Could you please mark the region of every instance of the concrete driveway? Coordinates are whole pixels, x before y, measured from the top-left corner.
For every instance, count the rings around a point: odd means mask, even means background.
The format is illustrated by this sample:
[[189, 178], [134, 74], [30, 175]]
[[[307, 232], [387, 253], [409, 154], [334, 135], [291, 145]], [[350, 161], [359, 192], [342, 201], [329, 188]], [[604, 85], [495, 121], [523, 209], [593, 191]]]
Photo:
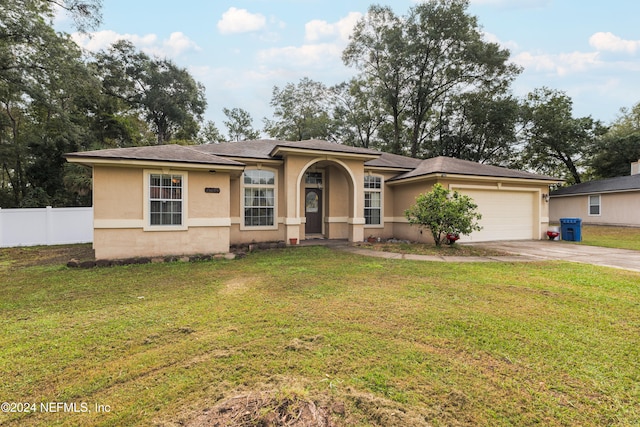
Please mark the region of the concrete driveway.
[[545, 260], [562, 260], [611, 267], [640, 272], [640, 252], [631, 250], [615, 249], [583, 245], [559, 241], [540, 240], [542, 241], [510, 241], [477, 243], [478, 246], [494, 249], [531, 258], [537, 258]]

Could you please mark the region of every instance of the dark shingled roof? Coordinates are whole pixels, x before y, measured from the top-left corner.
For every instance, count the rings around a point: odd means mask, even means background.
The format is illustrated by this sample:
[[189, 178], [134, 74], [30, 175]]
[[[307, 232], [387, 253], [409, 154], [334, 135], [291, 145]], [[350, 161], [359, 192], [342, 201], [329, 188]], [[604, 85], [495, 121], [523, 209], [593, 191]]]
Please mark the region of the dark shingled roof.
[[65, 158], [92, 159], [123, 160], [142, 160], [164, 162], [171, 162], [201, 164], [216, 165], [239, 166], [244, 166], [242, 163], [210, 154], [195, 150], [192, 146], [183, 146], [172, 144], [168, 145], [150, 146], [109, 149], [71, 153], [65, 154]]
[[319, 140], [293, 141], [263, 140], [250, 140], [252, 141], [229, 142], [214, 144], [209, 144], [194, 146], [194, 149], [204, 152], [227, 157], [259, 159], [279, 159], [280, 157], [276, 154], [278, 147], [331, 152], [369, 155], [380, 156], [380, 152], [373, 150], [355, 147]]
[[487, 165], [460, 159], [441, 156], [433, 158], [422, 160], [420, 164], [414, 169], [391, 179], [390, 181], [395, 181], [418, 177], [433, 174], [448, 174], [498, 177], [509, 178], [528, 179], [545, 180], [558, 182], [558, 179], [548, 176], [540, 175], [528, 172], [510, 169], [502, 167]]
[[193, 147], [196, 150], [206, 153], [227, 157], [261, 159], [274, 159], [270, 154], [279, 141], [271, 140], [251, 140], [253, 141], [230, 142], [211, 144], [198, 145]]
[[280, 160], [279, 149], [296, 149], [361, 155], [365, 157], [367, 167], [374, 167], [397, 169], [400, 174], [389, 181], [397, 181], [435, 174], [445, 174], [530, 179], [558, 182], [557, 178], [516, 170], [447, 157], [439, 157], [423, 160], [378, 151], [319, 140], [298, 141], [255, 140], [247, 141], [187, 146], [173, 145], [148, 146], [99, 150], [66, 154], [65, 157], [72, 159], [142, 160], [164, 162], [175, 162], [210, 165], [244, 166], [243, 162], [232, 159]]
[[382, 153], [382, 155], [376, 159], [368, 161], [364, 164], [367, 166], [374, 167], [380, 167], [402, 169], [413, 169], [419, 166], [423, 159], [417, 159], [399, 155], [387, 153]]
[[567, 187], [561, 188], [551, 192], [550, 196], [561, 196], [570, 195], [587, 194], [611, 192], [640, 190], [640, 174], [613, 178], [612, 178], [582, 183]]

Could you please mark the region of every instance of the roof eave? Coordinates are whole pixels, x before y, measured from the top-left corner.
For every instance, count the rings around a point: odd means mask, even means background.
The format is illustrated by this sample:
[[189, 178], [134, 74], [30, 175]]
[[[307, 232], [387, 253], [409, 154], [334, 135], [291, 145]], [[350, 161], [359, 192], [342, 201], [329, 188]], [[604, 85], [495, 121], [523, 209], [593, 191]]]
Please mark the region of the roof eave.
[[66, 160], [71, 163], [93, 167], [94, 166], [129, 167], [167, 168], [175, 170], [202, 170], [231, 171], [244, 171], [245, 165], [240, 164], [236, 165], [195, 162], [160, 160], [117, 158], [107, 158], [69, 155], [65, 155]]
[[591, 195], [602, 194], [619, 193], [636, 192], [640, 192], [640, 187], [635, 189], [624, 189], [610, 190], [588, 191], [584, 191], [574, 193], [558, 194], [550, 194], [551, 199], [552, 198], [564, 197], [579, 196]]
[[409, 172], [414, 169], [410, 168], [406, 168], [387, 166], [375, 166], [366, 165], [365, 163], [364, 170], [367, 171], [373, 170], [377, 171], [392, 172], [400, 174]]
[[419, 181], [433, 179], [457, 179], [462, 180], [485, 181], [515, 182], [522, 183], [546, 185], [550, 185], [563, 182], [563, 180], [553, 179], [530, 178], [520, 177], [504, 177], [496, 175], [487, 176], [483, 175], [454, 174], [442, 172], [435, 172], [411, 177], [395, 179], [393, 178], [387, 181], [387, 185], [395, 185], [406, 184]]

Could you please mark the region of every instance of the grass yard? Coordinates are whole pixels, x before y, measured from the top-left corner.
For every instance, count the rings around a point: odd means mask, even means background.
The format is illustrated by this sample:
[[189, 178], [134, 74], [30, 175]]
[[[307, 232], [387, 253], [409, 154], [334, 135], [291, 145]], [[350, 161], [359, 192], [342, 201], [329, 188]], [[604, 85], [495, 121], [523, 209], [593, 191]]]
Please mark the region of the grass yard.
[[583, 224], [582, 235], [582, 244], [593, 246], [636, 250], [640, 251], [640, 228], [586, 225]]
[[454, 244], [452, 245], [444, 244], [438, 247], [431, 243], [399, 242], [391, 242], [369, 243], [363, 242], [355, 245], [363, 248], [380, 251], [407, 254], [437, 256], [463, 256], [467, 257], [472, 256], [478, 256], [482, 257], [511, 255], [504, 252], [478, 246], [469, 246], [462, 244]]
[[[301, 417], [303, 407], [326, 415], [335, 426], [415, 426], [640, 425], [640, 274], [573, 263], [435, 263], [367, 258], [317, 246], [256, 252], [241, 260], [137, 265], [87, 270], [69, 269], [58, 264], [31, 266], [17, 260], [16, 250], [0, 249], [0, 402], [17, 402], [11, 408], [23, 412], [0, 413], [0, 424], [12, 426], [141, 425], [206, 425], [203, 419], [218, 414], [230, 425], [270, 425], [279, 419]], [[216, 406], [226, 401], [242, 408], [238, 412]], [[27, 414], [18, 403], [34, 403]]]

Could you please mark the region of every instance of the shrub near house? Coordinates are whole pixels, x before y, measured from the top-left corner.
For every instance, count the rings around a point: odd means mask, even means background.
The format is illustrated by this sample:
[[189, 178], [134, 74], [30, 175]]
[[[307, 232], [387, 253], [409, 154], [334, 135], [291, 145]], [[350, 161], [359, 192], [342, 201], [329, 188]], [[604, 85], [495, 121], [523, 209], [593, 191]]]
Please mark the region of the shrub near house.
[[483, 217], [477, 211], [477, 206], [469, 196], [462, 195], [456, 191], [452, 192], [444, 188], [441, 184], [436, 183], [431, 191], [425, 194], [420, 194], [416, 199], [416, 204], [404, 212], [410, 224], [429, 229], [431, 233], [436, 246], [440, 246], [443, 241], [455, 241], [460, 234], [469, 234], [474, 231], [479, 231], [483, 228], [479, 226], [477, 221]]

